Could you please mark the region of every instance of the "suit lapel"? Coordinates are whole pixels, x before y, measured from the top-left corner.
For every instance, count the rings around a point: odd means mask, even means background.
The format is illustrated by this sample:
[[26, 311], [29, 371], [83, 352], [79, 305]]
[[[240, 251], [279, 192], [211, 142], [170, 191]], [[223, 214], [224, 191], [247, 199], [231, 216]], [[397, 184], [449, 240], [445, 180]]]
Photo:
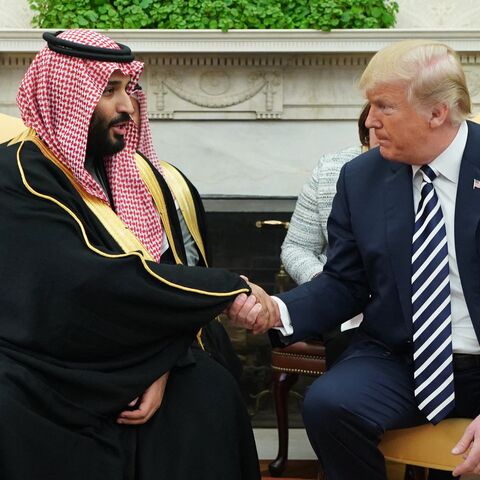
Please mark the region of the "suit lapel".
[[412, 171], [409, 165], [388, 162], [390, 170], [384, 185], [385, 191], [385, 213], [388, 251], [391, 261], [401, 306], [408, 329], [412, 329], [411, 322], [412, 311], [411, 302], [411, 246], [414, 224], [414, 212], [412, 186]]
[[478, 226], [480, 219], [480, 188], [474, 188], [474, 180], [480, 180], [480, 127], [468, 122], [468, 137], [460, 169], [455, 210], [455, 243], [458, 268], [466, 301], [478, 338], [480, 338], [480, 304], [478, 300], [480, 293], [480, 266], [478, 242]]

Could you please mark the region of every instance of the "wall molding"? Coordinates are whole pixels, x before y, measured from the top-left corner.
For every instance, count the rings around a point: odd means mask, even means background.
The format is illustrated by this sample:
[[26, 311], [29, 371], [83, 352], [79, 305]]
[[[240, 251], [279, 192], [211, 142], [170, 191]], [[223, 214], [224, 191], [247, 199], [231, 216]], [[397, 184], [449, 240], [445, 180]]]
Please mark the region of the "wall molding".
[[[136, 53], [206, 53], [210, 52], [221, 53], [233, 53], [237, 52], [250, 53], [309, 53], [374, 52], [388, 44], [400, 40], [412, 38], [423, 38], [444, 41], [457, 51], [468, 52], [480, 51], [480, 29], [370, 29], [366, 30], [333, 30], [329, 33], [315, 30], [232, 30], [228, 32], [222, 32], [218, 30], [109, 30], [104, 32], [116, 40], [128, 44]], [[0, 52], [37, 52], [44, 44], [40, 34], [44, 31], [54, 31], [37, 29], [0, 29]]]
[[[429, 38], [446, 42], [459, 52], [471, 87], [475, 110], [480, 110], [480, 39], [480, 30], [344, 30], [327, 33], [311, 30], [236, 30], [225, 33], [219, 31], [173, 30], [112, 30], [105, 32], [116, 40], [129, 46], [145, 64], [145, 72], [141, 81], [149, 99], [149, 116], [153, 120], [355, 120], [364, 101], [355, 84], [374, 51], [394, 41], [409, 38]], [[45, 44], [41, 37], [42, 30], [31, 29], [27, 30], [0, 30], [0, 77], [6, 88], [0, 91], [0, 107], [7, 113], [16, 113], [15, 98], [16, 88], [35, 53]]]

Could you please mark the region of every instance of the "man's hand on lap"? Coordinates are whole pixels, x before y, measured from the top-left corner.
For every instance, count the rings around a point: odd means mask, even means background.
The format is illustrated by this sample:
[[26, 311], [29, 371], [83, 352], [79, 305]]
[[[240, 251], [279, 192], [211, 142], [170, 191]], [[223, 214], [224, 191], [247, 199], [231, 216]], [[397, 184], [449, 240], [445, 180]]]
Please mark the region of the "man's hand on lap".
[[[140, 425], [146, 423], [155, 413], [160, 407], [162, 402], [169, 374], [169, 371], [153, 383], [143, 394], [139, 406], [134, 410], [126, 410], [120, 413], [117, 419], [117, 423], [128, 425]], [[130, 405], [134, 405], [137, 401], [137, 399], [130, 403]]]

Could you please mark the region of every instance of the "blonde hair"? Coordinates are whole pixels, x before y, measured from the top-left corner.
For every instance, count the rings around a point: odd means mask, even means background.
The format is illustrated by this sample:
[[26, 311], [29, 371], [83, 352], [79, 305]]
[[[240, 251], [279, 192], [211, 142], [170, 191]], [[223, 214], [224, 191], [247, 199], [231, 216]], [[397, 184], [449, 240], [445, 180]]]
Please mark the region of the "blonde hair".
[[407, 98], [410, 103], [426, 107], [441, 103], [449, 107], [451, 123], [457, 125], [471, 114], [471, 101], [467, 86], [464, 72], [456, 52], [446, 45], [437, 42], [425, 40], [406, 40], [389, 45], [376, 53], [367, 66], [359, 82], [360, 88], [365, 92], [372, 89], [379, 84], [401, 82], [405, 83]]

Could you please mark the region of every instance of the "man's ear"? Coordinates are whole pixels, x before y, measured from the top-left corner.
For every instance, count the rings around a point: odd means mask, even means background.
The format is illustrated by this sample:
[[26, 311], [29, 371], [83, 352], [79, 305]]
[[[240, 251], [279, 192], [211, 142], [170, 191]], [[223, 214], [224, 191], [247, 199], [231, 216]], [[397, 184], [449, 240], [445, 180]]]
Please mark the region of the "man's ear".
[[449, 117], [449, 107], [445, 104], [440, 103], [435, 105], [431, 108], [430, 115], [429, 124], [430, 128], [437, 128], [445, 124]]

